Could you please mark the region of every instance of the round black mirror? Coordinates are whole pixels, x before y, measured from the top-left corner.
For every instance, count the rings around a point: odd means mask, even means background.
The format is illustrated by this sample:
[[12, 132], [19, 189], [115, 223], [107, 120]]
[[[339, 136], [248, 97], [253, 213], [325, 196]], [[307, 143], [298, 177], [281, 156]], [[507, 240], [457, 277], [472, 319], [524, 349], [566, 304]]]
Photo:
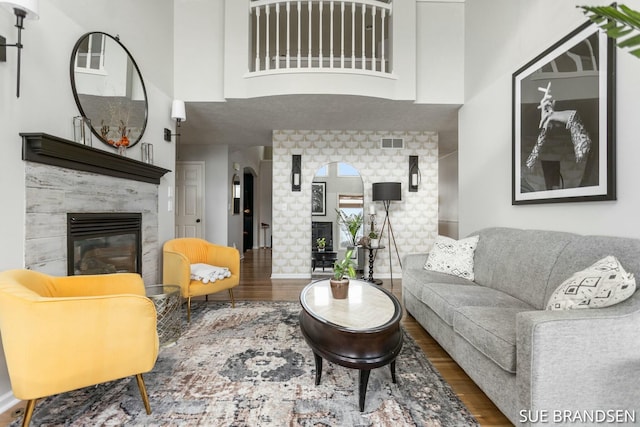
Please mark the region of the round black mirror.
[[71, 55], [70, 68], [71, 84], [75, 100], [81, 115], [90, 121], [93, 134], [104, 143], [120, 149], [128, 148], [138, 143], [142, 137], [147, 123], [148, 105], [146, 91], [140, 70], [131, 55], [118, 38], [102, 32], [91, 32], [82, 36], [75, 45]]

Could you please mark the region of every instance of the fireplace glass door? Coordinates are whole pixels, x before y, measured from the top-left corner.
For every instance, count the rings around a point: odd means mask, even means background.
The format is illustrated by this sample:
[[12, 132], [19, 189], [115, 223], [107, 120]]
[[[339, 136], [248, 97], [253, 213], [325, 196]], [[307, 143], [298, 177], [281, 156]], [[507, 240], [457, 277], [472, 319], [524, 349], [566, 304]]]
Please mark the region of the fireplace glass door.
[[68, 275], [103, 274], [126, 272], [141, 273], [141, 214], [137, 213], [69, 213], [68, 218]]

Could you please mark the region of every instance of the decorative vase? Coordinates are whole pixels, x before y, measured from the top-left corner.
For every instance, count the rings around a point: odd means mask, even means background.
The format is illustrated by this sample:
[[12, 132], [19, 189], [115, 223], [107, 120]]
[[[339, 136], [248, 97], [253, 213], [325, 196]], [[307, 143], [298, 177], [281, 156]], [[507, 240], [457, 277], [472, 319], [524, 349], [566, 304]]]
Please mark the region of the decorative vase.
[[119, 155], [124, 156], [126, 157], [126, 153], [127, 147], [123, 145], [119, 145], [117, 148], [118, 152]]
[[325, 251], [325, 247], [318, 247], [318, 251], [320, 252], [324, 252]]
[[348, 297], [349, 283], [349, 278], [344, 278], [340, 280], [330, 279], [330, 284], [332, 295], [334, 299], [345, 299]]

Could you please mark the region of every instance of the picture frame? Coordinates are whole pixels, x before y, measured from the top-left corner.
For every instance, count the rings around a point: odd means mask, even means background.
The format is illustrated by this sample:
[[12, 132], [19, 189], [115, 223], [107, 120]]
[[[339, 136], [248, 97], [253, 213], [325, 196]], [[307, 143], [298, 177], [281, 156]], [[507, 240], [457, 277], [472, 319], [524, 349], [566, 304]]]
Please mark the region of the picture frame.
[[326, 182], [312, 182], [311, 203], [311, 210], [313, 216], [326, 216]]
[[589, 21], [579, 27], [512, 74], [512, 205], [612, 200], [616, 200], [615, 146], [615, 44], [599, 27]]

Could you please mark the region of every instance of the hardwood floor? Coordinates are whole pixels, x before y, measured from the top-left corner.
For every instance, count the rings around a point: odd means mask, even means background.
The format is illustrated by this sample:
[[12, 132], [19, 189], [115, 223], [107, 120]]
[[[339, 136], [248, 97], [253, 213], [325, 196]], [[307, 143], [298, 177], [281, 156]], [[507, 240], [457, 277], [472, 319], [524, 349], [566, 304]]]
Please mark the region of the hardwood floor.
[[[464, 372], [423, 328], [409, 315], [405, 314], [402, 321], [402, 325], [415, 340], [424, 352], [430, 361], [480, 423], [483, 426], [512, 426], [509, 421]], [[298, 301], [300, 290], [310, 282], [305, 279], [284, 279], [274, 280], [270, 279], [271, 271], [271, 249], [259, 249], [245, 252], [241, 265], [241, 278], [240, 285], [233, 290], [235, 300], [266, 301], [272, 300], [283, 301]], [[14, 413], [25, 405], [19, 404], [10, 410], [0, 415], [0, 426], [5, 426], [21, 413]], [[392, 291], [401, 301], [401, 280], [393, 279], [393, 287], [389, 279], [383, 281], [383, 287]], [[223, 292], [209, 296], [208, 300], [228, 300], [228, 292]]]

